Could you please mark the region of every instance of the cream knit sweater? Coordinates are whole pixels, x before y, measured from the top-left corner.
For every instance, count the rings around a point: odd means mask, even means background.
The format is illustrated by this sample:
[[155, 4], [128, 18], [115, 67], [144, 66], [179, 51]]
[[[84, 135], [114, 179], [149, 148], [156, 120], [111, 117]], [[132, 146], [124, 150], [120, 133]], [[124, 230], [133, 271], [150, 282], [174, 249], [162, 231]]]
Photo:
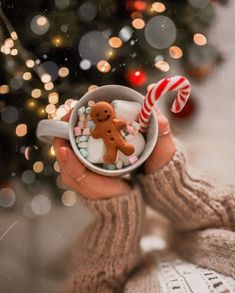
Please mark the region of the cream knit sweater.
[[[137, 293], [142, 292], [151, 293], [162, 292], [166, 293], [175, 292], [181, 293], [188, 292], [200, 293], [213, 292], [235, 292], [235, 191], [231, 188], [221, 194], [206, 180], [192, 177], [188, 170], [184, 155], [178, 150], [171, 161], [158, 172], [146, 176], [140, 175], [137, 180], [141, 184], [142, 194], [137, 186], [128, 194], [124, 194], [110, 199], [96, 200], [80, 199], [96, 216], [95, 221], [91, 223], [80, 237], [77, 254], [77, 267], [73, 285], [73, 292], [85, 293], [90, 292], [106, 293], [117, 292]], [[144, 255], [140, 248], [140, 240], [143, 230], [143, 226], [145, 219], [145, 204], [149, 205], [154, 209], [167, 217], [171, 222], [176, 232], [174, 252], [154, 252]]]

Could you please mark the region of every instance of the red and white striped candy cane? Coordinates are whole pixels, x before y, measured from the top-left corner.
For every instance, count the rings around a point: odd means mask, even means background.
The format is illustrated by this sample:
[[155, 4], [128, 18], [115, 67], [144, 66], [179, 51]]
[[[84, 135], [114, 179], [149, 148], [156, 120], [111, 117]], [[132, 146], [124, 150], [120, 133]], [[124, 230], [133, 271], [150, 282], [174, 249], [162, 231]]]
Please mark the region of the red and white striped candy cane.
[[173, 76], [175, 77], [165, 78], [156, 83], [147, 94], [144, 102], [141, 109], [139, 117], [139, 122], [141, 125], [141, 130], [143, 133], [148, 125], [155, 102], [162, 96], [167, 93], [173, 91], [178, 91], [177, 97], [175, 99], [170, 109], [172, 112], [177, 113], [181, 111], [185, 105], [190, 95], [191, 88], [190, 83], [185, 77], [181, 76]]

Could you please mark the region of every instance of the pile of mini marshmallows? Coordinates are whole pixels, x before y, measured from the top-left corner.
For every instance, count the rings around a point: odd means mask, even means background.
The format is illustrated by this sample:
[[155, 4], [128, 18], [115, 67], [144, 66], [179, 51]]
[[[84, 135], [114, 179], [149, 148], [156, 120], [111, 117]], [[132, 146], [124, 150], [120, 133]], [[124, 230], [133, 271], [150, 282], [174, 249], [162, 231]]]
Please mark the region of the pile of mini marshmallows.
[[[74, 128], [75, 140], [80, 153], [84, 158], [88, 158], [88, 151], [87, 149], [88, 145], [88, 141], [92, 131], [95, 127], [95, 124], [91, 118], [90, 114], [93, 106], [96, 105], [94, 101], [90, 100], [86, 106], [83, 106], [78, 109], [78, 117], [79, 117], [76, 128], [75, 126]], [[141, 124], [135, 121], [134, 121], [124, 129], [120, 131], [122, 136], [127, 142], [131, 143], [131, 138], [138, 133], [141, 127]], [[119, 158], [115, 163], [111, 164], [96, 164], [105, 169], [111, 170], [122, 169], [124, 166], [124, 162]], [[136, 163], [138, 161], [138, 157], [136, 155], [128, 156], [129, 165], [125, 164], [125, 167], [132, 164]]]

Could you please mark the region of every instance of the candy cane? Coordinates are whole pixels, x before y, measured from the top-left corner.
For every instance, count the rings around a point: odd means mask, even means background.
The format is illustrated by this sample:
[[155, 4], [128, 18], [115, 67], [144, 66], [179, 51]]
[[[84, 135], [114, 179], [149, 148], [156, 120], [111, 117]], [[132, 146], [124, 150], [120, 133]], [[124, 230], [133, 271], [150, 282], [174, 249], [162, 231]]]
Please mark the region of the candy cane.
[[175, 99], [170, 109], [172, 112], [177, 113], [181, 111], [184, 107], [190, 95], [191, 88], [190, 83], [185, 77], [181, 76], [173, 76], [175, 77], [165, 78], [161, 80], [151, 88], [151, 89], [147, 94], [141, 109], [139, 116], [139, 121], [141, 125], [141, 130], [143, 133], [148, 125], [155, 102], [162, 96], [167, 93], [173, 91], [178, 91], [177, 97]]

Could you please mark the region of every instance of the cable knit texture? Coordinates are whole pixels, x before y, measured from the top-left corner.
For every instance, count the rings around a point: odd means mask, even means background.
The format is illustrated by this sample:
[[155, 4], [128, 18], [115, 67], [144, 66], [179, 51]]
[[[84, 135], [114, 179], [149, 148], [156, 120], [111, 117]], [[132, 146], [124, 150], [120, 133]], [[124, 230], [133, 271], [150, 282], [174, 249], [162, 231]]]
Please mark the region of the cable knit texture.
[[[235, 235], [234, 231], [235, 223], [235, 195], [234, 188], [230, 188], [222, 192], [218, 192], [209, 181], [190, 175], [184, 155], [178, 150], [171, 161], [160, 170], [152, 174], [138, 177], [143, 190], [143, 197], [137, 188], [126, 194], [109, 199], [97, 200], [79, 199], [95, 214], [95, 220], [88, 226], [80, 237], [77, 254], [78, 263], [73, 285], [73, 292], [90, 293], [109, 293], [113, 292], [140, 293], [144, 292], [153, 293], [158, 292], [162, 293], [211, 292], [235, 292], [235, 282], [232, 278], [224, 275], [229, 275], [235, 278]], [[140, 239], [143, 232], [144, 212], [144, 204], [143, 199], [153, 208], [168, 218], [177, 232], [173, 240], [175, 253], [165, 251], [161, 253], [154, 251], [144, 256], [140, 249]], [[178, 255], [191, 262], [180, 259]]]
[[94, 222], [88, 227], [80, 237], [78, 255], [77, 253], [78, 263], [77, 272], [74, 281], [74, 292], [105, 292], [122, 292], [123, 286], [130, 272], [139, 262], [141, 255], [139, 243], [142, 230], [142, 226], [144, 215], [144, 208], [142, 198], [140, 192], [136, 188], [128, 194], [118, 196], [110, 199], [100, 200], [95, 200], [81, 199], [86, 206], [96, 215]]
[[168, 217], [177, 229], [186, 231], [199, 229], [210, 227], [223, 227], [229, 229], [232, 225], [231, 220], [232, 218], [230, 212], [223, 203], [232, 197], [225, 194], [218, 194], [218, 192], [209, 181], [201, 178], [195, 178], [190, 174], [185, 157], [182, 152], [177, 151], [171, 161], [159, 171], [145, 176], [140, 177], [145, 194], [145, 199], [151, 207]]

